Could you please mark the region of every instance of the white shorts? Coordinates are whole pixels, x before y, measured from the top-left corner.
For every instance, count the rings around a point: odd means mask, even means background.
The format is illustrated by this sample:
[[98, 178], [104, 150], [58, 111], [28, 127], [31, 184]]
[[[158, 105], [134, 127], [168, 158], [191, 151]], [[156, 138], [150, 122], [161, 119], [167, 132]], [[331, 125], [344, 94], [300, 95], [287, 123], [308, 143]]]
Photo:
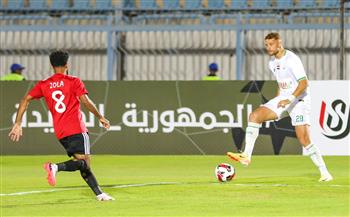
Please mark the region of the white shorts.
[[260, 106], [268, 107], [271, 110], [276, 113], [276, 114], [279, 120], [280, 119], [283, 112], [287, 111], [288, 112], [290, 117], [291, 117], [292, 123], [293, 126], [302, 125], [310, 125], [310, 112], [311, 110], [310, 99], [309, 95], [305, 96], [302, 98], [298, 98], [291, 104], [283, 108], [282, 107], [278, 108], [277, 107], [278, 103], [282, 100], [284, 100], [288, 98], [288, 96], [280, 95]]

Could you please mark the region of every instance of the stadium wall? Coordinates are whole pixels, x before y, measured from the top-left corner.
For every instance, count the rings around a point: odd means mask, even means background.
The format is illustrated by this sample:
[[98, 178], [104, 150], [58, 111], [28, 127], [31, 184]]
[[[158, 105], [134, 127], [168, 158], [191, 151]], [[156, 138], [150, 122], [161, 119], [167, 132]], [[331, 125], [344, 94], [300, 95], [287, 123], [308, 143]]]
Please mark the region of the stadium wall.
[[[221, 81], [217, 82], [195, 81], [151, 81], [147, 82], [135, 81], [124, 82], [112, 81], [108, 82], [88, 81], [86, 85], [91, 97], [97, 105], [98, 109], [110, 119], [112, 126], [109, 132], [99, 127], [98, 121], [84, 109], [83, 115], [89, 129], [93, 154], [133, 154], [137, 155], [150, 154], [197, 154], [201, 155], [212, 154], [223, 154], [229, 151], [242, 150], [245, 129], [249, 113], [263, 103], [275, 96], [277, 87], [275, 81]], [[24, 135], [19, 143], [12, 143], [7, 136], [16, 113], [16, 105], [27, 91], [33, 86], [35, 82], [1, 82], [0, 109], [1, 155], [40, 154], [64, 154], [63, 149], [53, 134], [52, 121], [43, 100], [31, 102], [23, 121]], [[332, 88], [328, 88], [328, 82], [312, 81], [310, 91], [319, 94], [321, 89], [328, 91], [321, 96], [328, 97], [322, 99], [315, 97], [313, 104], [312, 117], [314, 125], [319, 128], [319, 121], [313, 120], [320, 117], [319, 102], [325, 101], [331, 107], [324, 110], [334, 117], [329, 125], [331, 130], [343, 123], [337, 133], [345, 135], [340, 140], [335, 139], [329, 140], [324, 143], [319, 138], [326, 135], [320, 132], [313, 135], [317, 144], [334, 147], [346, 147], [335, 154], [348, 155], [349, 135], [349, 82], [335, 81]], [[263, 125], [253, 153], [258, 154], [302, 154], [302, 149], [295, 137], [295, 133], [290, 123], [290, 118], [286, 116], [277, 122], [268, 122]], [[326, 155], [333, 154], [325, 149], [321, 149]], [[341, 99], [341, 102], [333, 106], [335, 99]], [[332, 118], [327, 116], [326, 123]]]

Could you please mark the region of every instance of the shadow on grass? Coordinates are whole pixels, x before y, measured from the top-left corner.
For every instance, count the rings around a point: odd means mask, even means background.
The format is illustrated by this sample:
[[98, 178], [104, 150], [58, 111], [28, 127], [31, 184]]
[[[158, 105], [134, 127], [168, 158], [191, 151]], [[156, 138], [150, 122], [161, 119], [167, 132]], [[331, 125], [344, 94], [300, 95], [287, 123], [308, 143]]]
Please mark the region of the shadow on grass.
[[[45, 202], [35, 203], [21, 203], [13, 205], [2, 205], [1, 208], [11, 208], [35, 206], [41, 206], [46, 205], [55, 206], [63, 204], [79, 204], [91, 201], [91, 197], [89, 198], [84, 197], [80, 197], [78, 198], [73, 198], [75, 199], [70, 198], [53, 200], [47, 201], [49, 200], [45, 200]], [[44, 210], [43, 213], [44, 215]], [[3, 202], [4, 204], [4, 201]]]

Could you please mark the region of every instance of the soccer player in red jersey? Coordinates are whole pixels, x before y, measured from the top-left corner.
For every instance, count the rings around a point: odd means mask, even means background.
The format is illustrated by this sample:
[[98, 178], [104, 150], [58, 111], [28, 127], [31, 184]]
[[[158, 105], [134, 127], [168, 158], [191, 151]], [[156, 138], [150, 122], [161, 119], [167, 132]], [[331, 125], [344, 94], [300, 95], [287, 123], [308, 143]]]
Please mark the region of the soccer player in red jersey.
[[9, 134], [10, 140], [18, 142], [22, 134], [22, 129], [21, 124], [23, 115], [32, 99], [39, 99], [44, 97], [47, 105], [53, 117], [55, 135], [63, 146], [71, 159], [61, 163], [54, 164], [49, 162], [44, 164], [44, 168], [47, 172], [49, 184], [53, 186], [56, 184], [56, 173], [62, 171], [73, 171], [80, 170], [81, 176], [86, 182], [96, 195], [97, 200], [101, 201], [114, 200], [114, 198], [103, 192], [99, 186], [95, 177], [90, 168], [90, 145], [88, 131], [83, 121], [80, 106], [80, 102], [91, 112], [97, 117], [104, 128], [108, 129], [110, 125], [108, 120], [100, 114], [95, 105], [88, 97], [88, 92], [85, 87], [83, 82], [79, 78], [67, 74], [68, 70], [67, 62], [69, 57], [68, 53], [61, 50], [50, 53], [50, 61], [54, 71], [54, 75], [44, 80], [39, 81], [34, 87], [21, 101], [17, 113], [15, 122]]

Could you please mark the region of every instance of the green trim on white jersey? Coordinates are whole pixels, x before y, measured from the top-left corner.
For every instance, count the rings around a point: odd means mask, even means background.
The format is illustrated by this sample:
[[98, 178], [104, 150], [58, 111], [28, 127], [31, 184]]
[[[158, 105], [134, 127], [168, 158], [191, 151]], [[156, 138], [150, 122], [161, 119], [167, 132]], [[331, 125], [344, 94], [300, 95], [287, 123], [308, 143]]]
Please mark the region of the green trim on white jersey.
[[306, 78], [306, 76], [303, 77], [298, 79], [297, 81], [299, 82], [301, 80], [305, 80]]

